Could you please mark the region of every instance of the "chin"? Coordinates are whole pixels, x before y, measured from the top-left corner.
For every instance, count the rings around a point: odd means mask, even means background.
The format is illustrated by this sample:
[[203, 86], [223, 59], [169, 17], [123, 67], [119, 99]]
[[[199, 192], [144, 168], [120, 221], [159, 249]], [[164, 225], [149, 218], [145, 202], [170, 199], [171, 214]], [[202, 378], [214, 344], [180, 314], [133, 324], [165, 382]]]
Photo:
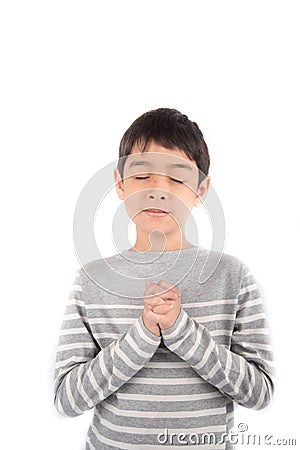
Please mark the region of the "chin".
[[164, 235], [166, 236], [173, 235], [178, 233], [178, 226], [167, 224], [162, 225], [157, 223], [154, 224], [136, 223], [137, 231], [144, 234], [150, 235], [152, 232], [159, 231]]

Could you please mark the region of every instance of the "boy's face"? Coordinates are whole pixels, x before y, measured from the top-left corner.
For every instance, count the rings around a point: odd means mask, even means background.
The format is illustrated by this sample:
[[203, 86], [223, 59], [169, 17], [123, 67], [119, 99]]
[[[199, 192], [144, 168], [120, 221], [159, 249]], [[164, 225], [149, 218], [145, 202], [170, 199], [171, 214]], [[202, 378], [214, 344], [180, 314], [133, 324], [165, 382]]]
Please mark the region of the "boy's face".
[[[203, 180], [196, 193], [199, 172], [195, 161], [191, 161], [183, 151], [166, 148], [152, 141], [143, 154], [136, 145], [126, 160], [122, 182], [117, 167], [115, 171], [116, 190], [120, 199], [125, 201], [125, 205], [128, 215], [136, 225], [138, 234], [148, 235], [155, 229], [161, 230], [166, 236], [180, 233], [184, 236], [184, 225], [193, 207], [201, 204], [200, 195], [203, 199], [208, 191], [210, 180], [208, 176]], [[165, 212], [155, 212], [150, 209], [162, 210]]]

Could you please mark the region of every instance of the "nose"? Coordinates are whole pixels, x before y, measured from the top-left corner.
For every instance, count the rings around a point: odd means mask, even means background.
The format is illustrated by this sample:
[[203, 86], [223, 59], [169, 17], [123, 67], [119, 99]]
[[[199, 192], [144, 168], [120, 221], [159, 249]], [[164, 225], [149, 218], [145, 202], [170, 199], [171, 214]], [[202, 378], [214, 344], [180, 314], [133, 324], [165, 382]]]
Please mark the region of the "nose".
[[165, 190], [163, 188], [165, 182], [165, 178], [166, 177], [155, 174], [152, 179], [153, 179], [152, 188], [148, 188], [148, 195], [147, 193], [148, 198], [152, 200], [157, 199], [164, 200], [168, 198], [168, 192]]
[[151, 189], [149, 193], [148, 194], [148, 198], [152, 200], [153, 200], [157, 198], [163, 200], [167, 199], [167, 194], [163, 191], [160, 189]]

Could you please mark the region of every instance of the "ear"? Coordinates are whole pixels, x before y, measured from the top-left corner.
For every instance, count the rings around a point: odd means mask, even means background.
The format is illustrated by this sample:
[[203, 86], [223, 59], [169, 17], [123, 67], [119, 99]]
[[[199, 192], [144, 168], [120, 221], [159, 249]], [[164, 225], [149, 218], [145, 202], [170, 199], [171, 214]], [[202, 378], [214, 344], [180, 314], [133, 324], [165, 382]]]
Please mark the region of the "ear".
[[123, 180], [122, 180], [118, 169], [115, 166], [114, 171], [115, 186], [118, 197], [122, 200], [124, 200], [124, 195], [125, 197], [124, 191]]
[[210, 182], [211, 180], [210, 176], [206, 176], [206, 178], [200, 183], [194, 202], [194, 206], [201, 206], [202, 202], [206, 196], [210, 186]]

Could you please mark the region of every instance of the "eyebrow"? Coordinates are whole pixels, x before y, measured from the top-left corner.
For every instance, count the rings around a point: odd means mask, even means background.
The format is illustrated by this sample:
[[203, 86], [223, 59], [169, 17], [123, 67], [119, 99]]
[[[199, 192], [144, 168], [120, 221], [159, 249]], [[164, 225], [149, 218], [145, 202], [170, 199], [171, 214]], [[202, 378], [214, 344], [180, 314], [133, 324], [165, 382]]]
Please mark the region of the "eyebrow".
[[[146, 161], [140, 161], [136, 160], [138, 161], [132, 161], [134, 162], [130, 163], [128, 167], [130, 168], [136, 166], [152, 166], [152, 164], [150, 162]], [[184, 168], [189, 170], [192, 171], [192, 169], [189, 165], [180, 163], [172, 163], [167, 166], [168, 168], [173, 167], [180, 168]]]

